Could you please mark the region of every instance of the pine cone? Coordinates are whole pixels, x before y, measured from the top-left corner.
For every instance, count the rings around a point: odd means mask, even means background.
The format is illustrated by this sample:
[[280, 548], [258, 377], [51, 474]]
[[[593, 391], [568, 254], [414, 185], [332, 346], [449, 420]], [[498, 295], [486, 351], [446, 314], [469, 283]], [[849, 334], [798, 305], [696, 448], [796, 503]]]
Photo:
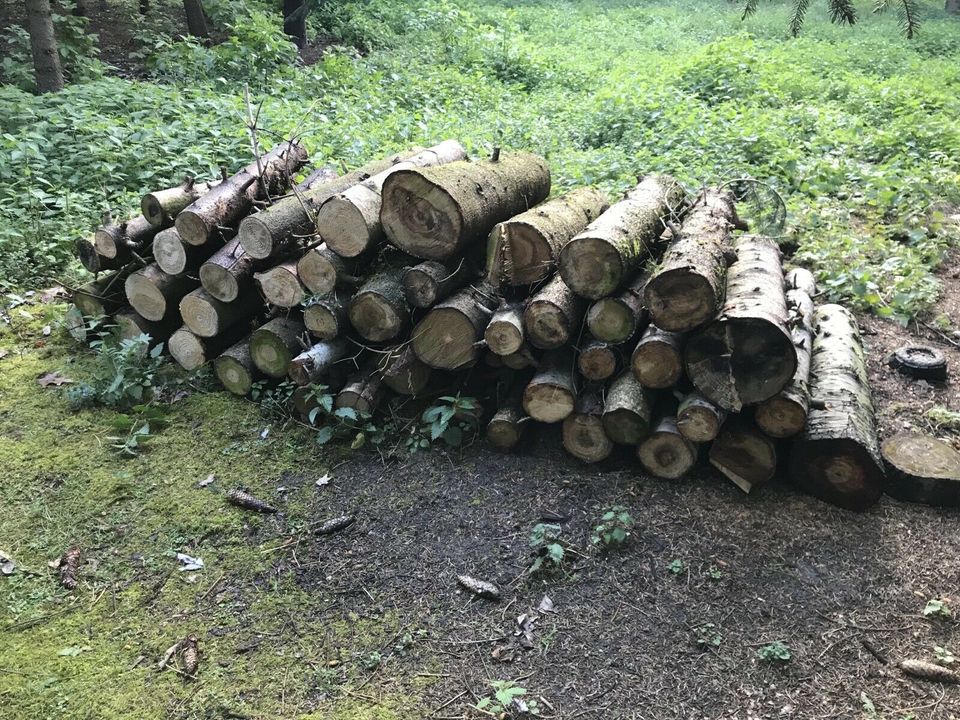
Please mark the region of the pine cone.
[[81, 552], [79, 547], [74, 546], [66, 551], [60, 560], [59, 573], [61, 585], [69, 590], [75, 589], [78, 583], [78, 573], [81, 556]]
[[182, 659], [185, 673], [192, 678], [195, 677], [199, 666], [199, 656], [198, 639], [193, 634], [184, 639], [182, 649]]
[[274, 507], [245, 491], [240, 489], [231, 489], [226, 495], [228, 502], [239, 507], [263, 513], [273, 513], [277, 512]]
[[900, 666], [903, 671], [908, 674], [922, 679], [945, 683], [960, 683], [960, 675], [944, 667], [927, 661], [911, 659], [901, 661]]
[[354, 522], [355, 518], [350, 515], [345, 515], [327, 520], [318, 527], [316, 532], [321, 535], [331, 534], [349, 526]]

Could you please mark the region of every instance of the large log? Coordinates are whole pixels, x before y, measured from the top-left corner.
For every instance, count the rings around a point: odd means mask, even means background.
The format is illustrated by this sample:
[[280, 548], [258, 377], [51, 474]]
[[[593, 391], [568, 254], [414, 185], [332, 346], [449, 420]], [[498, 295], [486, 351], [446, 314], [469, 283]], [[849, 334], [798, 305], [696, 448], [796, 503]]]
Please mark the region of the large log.
[[202, 288], [197, 288], [184, 296], [180, 302], [179, 309], [184, 325], [193, 333], [199, 337], [207, 338], [219, 335], [231, 327], [247, 321], [253, 317], [262, 309], [262, 305], [254, 293], [250, 292], [229, 303], [223, 302], [215, 298]]
[[643, 294], [648, 275], [641, 271], [634, 278], [620, 294], [601, 298], [590, 305], [586, 317], [587, 328], [596, 339], [614, 343], [626, 342], [647, 325], [647, 313], [643, 303]]
[[468, 283], [473, 275], [473, 271], [466, 259], [462, 258], [455, 262], [445, 263], [429, 260], [406, 269], [402, 277], [402, 281], [407, 300], [413, 308], [429, 308], [439, 301], [444, 299]]
[[644, 301], [652, 322], [662, 329], [675, 332], [688, 332], [713, 319], [724, 298], [726, 271], [732, 251], [730, 244], [731, 233], [737, 222], [733, 193], [728, 190], [706, 189], [700, 195], [684, 219], [677, 238], [673, 239], [646, 285], [644, 293]]
[[488, 242], [488, 262], [493, 281], [501, 281], [513, 286], [534, 284], [548, 278], [554, 271], [561, 251], [569, 240], [584, 229], [610, 206], [604, 193], [591, 187], [583, 187], [537, 206], [496, 225], [490, 235]]
[[209, 191], [211, 187], [218, 185], [219, 181], [208, 183], [197, 183], [193, 177], [187, 177], [183, 182], [174, 187], [145, 194], [142, 198], [140, 206], [142, 214], [149, 223], [157, 227], [166, 227], [172, 224], [179, 213]]
[[[334, 371], [334, 366], [346, 357], [351, 347], [345, 338], [337, 338], [330, 341], [322, 341], [311, 346], [292, 359], [288, 371], [288, 375], [297, 385], [307, 385], [316, 383]], [[347, 367], [345, 363], [339, 367], [345, 371]]]
[[656, 477], [666, 479], [677, 479], [683, 476], [695, 465], [697, 458], [697, 446], [681, 434], [677, 428], [675, 415], [670, 413], [662, 416], [653, 431], [640, 444], [637, 449], [637, 456], [641, 464], [647, 472]]
[[544, 423], [554, 423], [562, 421], [573, 412], [577, 395], [577, 388], [574, 369], [574, 358], [572, 352], [566, 348], [545, 353], [537, 372], [524, 389], [522, 402], [524, 410], [529, 417]]
[[525, 340], [523, 324], [523, 306], [519, 303], [502, 303], [493, 314], [484, 333], [484, 338], [489, 349], [498, 356], [505, 356], [518, 352], [524, 345]]
[[716, 438], [726, 417], [726, 412], [716, 406], [698, 393], [690, 393], [680, 401], [677, 411], [677, 422], [678, 430], [691, 441], [698, 443], [710, 442]]
[[630, 371], [626, 371], [612, 382], [606, 393], [602, 420], [606, 434], [614, 443], [637, 446], [649, 433], [653, 403], [651, 396]]
[[202, 338], [195, 335], [184, 326], [173, 333], [168, 341], [168, 349], [171, 355], [185, 370], [192, 371], [213, 360], [239, 340], [250, 330], [244, 323], [233, 327], [223, 334], [210, 338]]
[[375, 273], [362, 285], [348, 303], [348, 314], [351, 324], [360, 336], [371, 342], [385, 342], [395, 339], [405, 331], [410, 321], [410, 309], [406, 299], [402, 284], [402, 269], [386, 267]]
[[263, 376], [254, 364], [250, 351], [250, 337], [247, 336], [223, 352], [214, 362], [215, 373], [225, 389], [234, 394], [245, 397], [250, 392], [252, 385]]
[[780, 251], [774, 239], [757, 236], [743, 236], [734, 243], [737, 259], [729, 268], [727, 274], [726, 301], [716, 319], [690, 335], [686, 344], [685, 361], [688, 376], [699, 391], [713, 403], [728, 411], [738, 412], [745, 406], [761, 402], [777, 394], [789, 383], [797, 368], [797, 354], [789, 329]]
[[254, 363], [259, 370], [272, 378], [282, 378], [287, 376], [291, 361], [309, 344], [303, 341], [306, 337], [306, 329], [301, 321], [291, 318], [278, 317], [271, 320], [252, 333], [250, 343], [250, 352]]
[[233, 238], [211, 255], [199, 268], [200, 282], [210, 295], [224, 302], [232, 302], [242, 295], [247, 294], [254, 286], [253, 274], [260, 265], [258, 261], [247, 254], [240, 245], [238, 238]]
[[186, 275], [170, 275], [164, 272], [154, 263], [129, 275], [125, 282], [125, 292], [129, 303], [141, 316], [152, 321], [160, 321], [176, 313], [181, 299], [199, 285], [198, 281]]
[[814, 307], [812, 297], [815, 293], [815, 280], [809, 271], [798, 269], [787, 274], [786, 281], [786, 299], [790, 316], [791, 334], [797, 357], [797, 367], [789, 384], [777, 394], [759, 404], [755, 413], [756, 422], [763, 431], [776, 438], [790, 437], [801, 432], [806, 425], [809, 408], [809, 378], [813, 329], [813, 319]]
[[533, 346], [540, 349], [555, 349], [569, 343], [579, 328], [585, 311], [585, 302], [568, 287], [560, 276], [557, 275], [532, 297], [525, 307], [523, 317], [525, 338]]
[[327, 295], [338, 289], [353, 288], [361, 283], [359, 275], [363, 265], [362, 258], [342, 258], [327, 247], [324, 242], [318, 246], [310, 249], [298, 260], [297, 271], [299, 279], [308, 291], [319, 296]]
[[292, 308], [302, 304], [305, 295], [304, 289], [299, 279], [296, 260], [287, 260], [254, 275], [254, 279], [268, 304], [284, 308]]
[[602, 381], [614, 376], [622, 367], [624, 363], [622, 349], [618, 346], [607, 342], [594, 339], [589, 339], [580, 346], [577, 357], [577, 364], [580, 374], [589, 381]]
[[653, 175], [645, 178], [620, 201], [614, 204], [583, 231], [570, 240], [560, 253], [559, 268], [564, 280], [578, 295], [595, 300], [615, 292], [640, 266], [651, 254], [651, 248], [658, 240], [671, 216], [680, 209], [684, 199], [684, 189], [673, 178], [663, 175]]
[[410, 343], [402, 343], [379, 355], [377, 367], [385, 385], [398, 394], [415, 396], [420, 394], [426, 388], [432, 373], [431, 368], [416, 357]]
[[153, 239], [153, 254], [154, 260], [161, 270], [171, 275], [178, 275], [196, 268], [222, 247], [223, 233], [214, 234], [208, 242], [201, 246], [196, 246], [184, 243], [175, 227], [171, 227], [160, 231]]
[[562, 429], [562, 441], [566, 450], [575, 457], [586, 463], [595, 463], [607, 458], [613, 450], [613, 443], [605, 432], [602, 417], [604, 409], [602, 386], [590, 386], [581, 390], [577, 397], [574, 411], [563, 420]]
[[466, 150], [455, 140], [447, 140], [435, 146], [422, 151], [327, 199], [319, 208], [316, 219], [316, 231], [333, 251], [344, 257], [358, 257], [379, 245], [384, 236], [380, 219], [383, 185], [391, 175], [405, 169], [432, 167], [467, 159]]
[[217, 229], [233, 225], [249, 212], [255, 200], [262, 200], [289, 187], [291, 177], [306, 163], [307, 154], [303, 146], [294, 142], [283, 141], [249, 165], [212, 188], [180, 212], [175, 219], [175, 224], [183, 240], [189, 244], [203, 245]]
[[438, 369], [457, 369], [470, 365], [477, 359], [482, 339], [496, 302], [495, 296], [482, 289], [465, 288], [432, 308], [411, 333], [412, 347], [418, 358], [428, 366]]
[[885, 491], [890, 495], [904, 501], [947, 507], [960, 507], [960, 453], [951, 445], [939, 439], [917, 433], [902, 433], [889, 438], [882, 443], [881, 450], [887, 472]]
[[664, 331], [650, 323], [632, 353], [631, 362], [632, 371], [642, 385], [649, 388], [660, 389], [671, 387], [679, 380], [683, 372], [683, 359], [682, 350], [684, 337], [680, 334]]
[[152, 241], [161, 228], [151, 224], [144, 216], [140, 215], [118, 224], [114, 223], [106, 224], [97, 229], [94, 236], [94, 248], [100, 259], [101, 264], [105, 264], [104, 259], [114, 266], [118, 263], [124, 265], [137, 257], [142, 258], [149, 258], [152, 248]]
[[824, 500], [852, 510], [864, 510], [879, 498], [884, 484], [883, 464], [877, 439], [873, 406], [860, 333], [853, 315], [838, 304], [827, 304], [817, 307], [814, 316], [815, 335], [812, 347], [810, 382], [810, 410], [805, 431], [794, 442], [789, 458], [790, 475], [796, 484]]
[[458, 162], [432, 167], [400, 170], [391, 174], [385, 181], [382, 192], [381, 223], [390, 243], [421, 259], [445, 260], [461, 254], [468, 245], [484, 240], [492, 226], [530, 208], [546, 198], [550, 190], [550, 170], [545, 160], [529, 153], [502, 153], [496, 161]]
[[342, 335], [347, 331], [349, 324], [346, 304], [335, 294], [311, 300], [304, 309], [304, 324], [313, 336], [320, 340], [331, 340]]
[[756, 428], [741, 421], [726, 424], [710, 446], [709, 455], [710, 463], [747, 494], [772, 478], [776, 470], [777, 460], [776, 448], [772, 440]]

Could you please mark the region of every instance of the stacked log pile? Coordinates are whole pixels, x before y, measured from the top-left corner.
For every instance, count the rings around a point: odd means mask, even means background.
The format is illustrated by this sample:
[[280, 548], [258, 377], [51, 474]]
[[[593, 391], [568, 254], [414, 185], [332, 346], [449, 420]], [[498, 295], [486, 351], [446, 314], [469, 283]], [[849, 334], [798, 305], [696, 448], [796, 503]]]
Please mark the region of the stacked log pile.
[[742, 226], [730, 191], [707, 187], [692, 196], [669, 175], [649, 175], [614, 203], [594, 188], [580, 188], [549, 199], [552, 178], [546, 161], [530, 153], [497, 151], [492, 159], [470, 160], [459, 143], [449, 140], [429, 149], [416, 148], [340, 175], [325, 167], [294, 183], [308, 158], [299, 144], [283, 142], [237, 173], [206, 182], [191, 181], [144, 196], [140, 215], [117, 224], [110, 216], [92, 238], [78, 243], [78, 256], [98, 278], [76, 292], [70, 316], [79, 336], [109, 315], [126, 337], [147, 333], [189, 371], [210, 361], [226, 390], [244, 396], [258, 380], [291, 380], [299, 388], [293, 398], [308, 422], [313, 385], [336, 393], [335, 405], [373, 414], [393, 396], [421, 397], [440, 385], [493, 399], [485, 434], [502, 451], [519, 447], [533, 425], [557, 425], [565, 448], [584, 463], [602, 462], [623, 447], [647, 474], [672, 480], [684, 476], [702, 459], [747, 493], [761, 486], [783, 466], [800, 486], [831, 502], [859, 510], [875, 500], [883, 487], [883, 474], [857, 324], [842, 306], [814, 305], [815, 279], [802, 267], [785, 273], [779, 248], [773, 239], [734, 232]]

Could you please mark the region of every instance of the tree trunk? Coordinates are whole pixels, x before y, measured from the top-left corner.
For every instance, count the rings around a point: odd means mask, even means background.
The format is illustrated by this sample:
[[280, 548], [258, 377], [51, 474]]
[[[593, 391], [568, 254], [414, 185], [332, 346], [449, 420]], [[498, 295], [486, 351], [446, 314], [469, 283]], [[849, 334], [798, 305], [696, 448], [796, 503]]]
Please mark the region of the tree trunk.
[[[312, 346], [293, 358], [288, 369], [288, 375], [295, 383], [302, 386], [316, 383], [335, 370], [335, 366], [347, 356], [350, 348], [349, 344], [345, 338], [336, 338], [330, 341], [322, 341]], [[346, 373], [347, 365], [343, 364], [339, 367]]]
[[344, 334], [348, 330], [349, 324], [346, 306], [337, 295], [330, 295], [312, 301], [304, 310], [304, 324], [313, 336], [322, 341], [329, 341]]
[[307, 9], [305, 0], [284, 0], [283, 5], [283, 15], [284, 19], [283, 26], [284, 33], [289, 36], [299, 49], [305, 48], [307, 42], [306, 29], [306, 25]]
[[412, 347], [418, 358], [432, 368], [453, 370], [470, 365], [477, 359], [483, 336], [494, 308], [495, 299], [479, 290], [465, 288], [432, 308], [411, 333]]
[[385, 342], [397, 338], [406, 328], [410, 319], [410, 309], [406, 300], [402, 285], [402, 270], [397, 268], [388, 268], [370, 277], [360, 288], [348, 304], [348, 315], [352, 326], [365, 339], [372, 342]]
[[238, 238], [233, 238], [210, 256], [199, 268], [199, 277], [204, 288], [214, 297], [224, 302], [231, 302], [244, 295], [254, 288], [254, 272], [263, 264], [243, 251]]
[[524, 345], [525, 341], [523, 325], [523, 306], [519, 303], [504, 303], [495, 311], [488, 324], [484, 334], [484, 338], [489, 349], [498, 356], [506, 356], [519, 351]]
[[447, 140], [437, 145], [427, 149], [394, 165], [326, 200], [318, 210], [316, 226], [317, 231], [331, 250], [344, 257], [358, 257], [379, 245], [384, 236], [380, 218], [383, 186], [390, 176], [403, 170], [432, 167], [466, 159], [466, 150], [455, 140]]
[[402, 280], [406, 297], [411, 306], [415, 308], [428, 308], [445, 298], [468, 283], [473, 275], [472, 269], [464, 258], [454, 263], [442, 263], [438, 261], [425, 261], [407, 269], [404, 273]]
[[609, 207], [608, 200], [602, 192], [590, 187], [583, 187], [537, 206], [495, 226], [488, 241], [488, 279], [499, 285], [501, 281], [513, 286], [534, 284], [548, 278], [554, 271], [561, 251], [565, 244]]
[[131, 261], [135, 255], [141, 258], [150, 258], [154, 238], [161, 228], [149, 223], [145, 217], [141, 215], [119, 224], [110, 223], [97, 229], [94, 236], [94, 248], [103, 263], [103, 259], [109, 262], [123, 265]]
[[[307, 162], [307, 154], [302, 145], [284, 141], [240, 171], [214, 187], [179, 213], [174, 221], [183, 241], [193, 245], [203, 245], [217, 229], [233, 225], [249, 212], [255, 200], [268, 200], [267, 196], [281, 191], [289, 187], [291, 176]], [[262, 166], [262, 178], [260, 172]]]
[[678, 429], [685, 437], [694, 442], [699, 443], [710, 442], [716, 438], [726, 417], [726, 413], [697, 393], [691, 393], [681, 400], [677, 412], [677, 423]]
[[[153, 241], [153, 258], [155, 263], [165, 272], [172, 275], [178, 275], [188, 271], [193, 271], [218, 250], [219, 243], [213, 240], [201, 246], [195, 246], [184, 243], [175, 227], [170, 227], [157, 233]], [[203, 276], [201, 271], [201, 283]]]
[[662, 329], [677, 332], [687, 332], [713, 319], [724, 297], [726, 269], [731, 252], [730, 241], [732, 231], [737, 222], [733, 193], [728, 190], [708, 189], [703, 192], [685, 218], [678, 238], [674, 238], [645, 287], [644, 298], [652, 322]]
[[573, 412], [577, 394], [574, 367], [575, 362], [572, 352], [567, 348], [546, 353], [538, 370], [524, 390], [522, 403], [525, 413], [536, 421], [547, 423], [554, 423], [562, 421]]
[[177, 313], [180, 300], [199, 285], [198, 281], [184, 275], [170, 275], [164, 272], [154, 263], [128, 276], [125, 282], [125, 291], [129, 304], [145, 319], [157, 322], [173, 316]]
[[637, 456], [646, 471], [656, 477], [666, 479], [677, 479], [683, 476], [695, 465], [697, 458], [697, 446], [679, 432], [675, 415], [667, 414], [660, 418], [656, 427], [650, 435], [641, 442], [637, 449]]
[[241, 324], [231, 328], [223, 334], [210, 338], [201, 338], [193, 334], [184, 326], [179, 329], [171, 335], [168, 345], [168, 349], [172, 357], [187, 371], [192, 371], [215, 359], [246, 335], [249, 329], [246, 325]]
[[632, 354], [631, 361], [632, 372], [644, 387], [658, 389], [669, 388], [676, 384], [683, 372], [683, 364], [682, 347], [684, 338], [681, 334], [664, 331], [650, 323]]
[[179, 317], [173, 316], [159, 322], [155, 322], [148, 320], [132, 309], [115, 315], [113, 321], [117, 327], [118, 334], [121, 339], [134, 339], [142, 335], [150, 335], [149, 347], [154, 347], [161, 343], [166, 343], [174, 331], [180, 326]]
[[906, 502], [915, 502], [944, 507], [960, 507], [960, 453], [946, 442], [919, 433], [902, 433], [885, 440], [881, 448], [883, 458], [887, 470], [886, 493]]
[[587, 327], [596, 339], [614, 343], [626, 342], [648, 323], [647, 313], [643, 303], [643, 294], [648, 275], [642, 271], [628, 285], [624, 291], [618, 295], [601, 298], [590, 305], [586, 317]]
[[253, 332], [250, 343], [250, 353], [256, 367], [268, 376], [275, 378], [287, 377], [291, 361], [308, 346], [304, 341], [306, 337], [306, 329], [302, 322], [291, 318], [278, 317], [271, 320]]
[[602, 417], [604, 409], [602, 386], [593, 386], [580, 391], [576, 401], [574, 412], [565, 418], [562, 425], [562, 441], [566, 450], [575, 457], [586, 463], [594, 463], [606, 459], [613, 451], [613, 443], [605, 432]]
[[220, 182], [198, 183], [191, 177], [187, 177], [181, 184], [174, 187], [145, 194], [141, 199], [141, 212], [145, 219], [151, 224], [158, 227], [167, 227], [171, 225], [179, 213], [206, 193]]
[[214, 361], [214, 370], [219, 380], [226, 390], [241, 397], [248, 395], [254, 382], [260, 379], [262, 375], [254, 364], [250, 351], [250, 337], [247, 336], [229, 348]]
[[949, 14], [960, 14], [960, 0], [945, 0], [945, 12]]
[[602, 381], [614, 376], [623, 367], [623, 355], [620, 347], [603, 341], [590, 339], [580, 347], [577, 358], [578, 370], [583, 377], [591, 381]]
[[72, 300], [86, 318], [97, 318], [113, 314], [127, 303], [123, 280], [130, 275], [124, 272], [117, 272], [86, 284], [77, 289], [73, 295]]
[[189, 34], [198, 37], [204, 38], [209, 37], [209, 33], [206, 16], [202, 4], [202, 0], [183, 0]]
[[37, 91], [41, 93], [58, 92], [64, 89], [64, 80], [52, 18], [51, 6], [49, 0], [26, 0], [26, 7]]
[[381, 224], [390, 242], [414, 256], [425, 259], [444, 260], [460, 255], [468, 245], [484, 240], [492, 226], [530, 208], [546, 198], [550, 190], [550, 170], [545, 160], [529, 153], [504, 153], [495, 161], [459, 162], [428, 168], [408, 168], [392, 173], [384, 183], [382, 193]]
[[774, 240], [758, 236], [742, 236], [735, 243], [737, 258], [727, 272], [726, 301], [716, 319], [690, 336], [687, 341], [685, 362], [688, 375], [695, 386], [710, 401], [727, 411], [738, 412], [745, 406], [759, 403], [778, 393], [789, 383], [797, 368], [797, 355], [789, 329], [780, 251]]
[[822, 499], [851, 510], [864, 510], [875, 502], [882, 492], [884, 473], [876, 432], [874, 413], [860, 333], [853, 315], [839, 305], [828, 304], [817, 307], [814, 316], [815, 335], [812, 347], [810, 385], [811, 406], [805, 431], [794, 443], [789, 457], [790, 475], [796, 484]]
[[791, 272], [787, 276], [787, 286], [786, 299], [790, 316], [791, 334], [797, 357], [797, 367], [789, 384], [777, 394], [759, 404], [755, 414], [757, 425], [767, 434], [777, 438], [791, 437], [801, 432], [806, 425], [809, 408], [809, 382], [814, 308], [812, 297], [815, 293], [815, 284], [812, 274], [804, 270]]
[[623, 373], [612, 382], [606, 393], [603, 417], [604, 428], [608, 437], [615, 443], [636, 446], [649, 434], [652, 411], [652, 398], [648, 391], [637, 381], [631, 371]]
[[304, 299], [304, 289], [298, 277], [297, 262], [293, 260], [288, 260], [253, 276], [265, 299], [268, 304], [284, 308], [292, 308], [301, 304]]
[[371, 416], [386, 396], [386, 388], [377, 372], [362, 372], [351, 377], [338, 394], [335, 401], [335, 408], [352, 408], [361, 416]]
[[229, 328], [253, 318], [263, 307], [252, 291], [227, 304], [215, 298], [202, 288], [198, 288], [184, 296], [180, 302], [180, 313], [184, 324], [191, 332], [199, 337], [208, 338], [222, 334]]
[[684, 200], [684, 190], [673, 178], [663, 175], [653, 175], [646, 178], [620, 201], [613, 205], [595, 221], [567, 243], [560, 254], [559, 267], [564, 280], [578, 295], [595, 300], [615, 292], [639, 267], [651, 254], [651, 248], [658, 240], [664, 229], [664, 223], [674, 212], [679, 210]]
[[746, 493], [764, 484], [772, 478], [776, 470], [777, 460], [776, 450], [773, 441], [757, 429], [741, 421], [724, 426], [710, 447], [709, 458], [712, 465]]
[[364, 264], [361, 259], [346, 259], [339, 256], [323, 243], [307, 252], [298, 260], [298, 277], [306, 289], [315, 295], [322, 296], [328, 295], [338, 289], [353, 288], [360, 284], [361, 280], [358, 275]]
[[529, 343], [538, 349], [555, 349], [569, 343], [579, 328], [585, 311], [585, 302], [572, 291], [560, 276], [556, 276], [534, 295], [524, 310], [523, 317], [525, 336]]
[[432, 373], [431, 368], [418, 359], [413, 351], [410, 343], [405, 343], [392, 348], [387, 352], [381, 354], [378, 360], [378, 369], [385, 385], [398, 394], [415, 396], [420, 394], [427, 386]]

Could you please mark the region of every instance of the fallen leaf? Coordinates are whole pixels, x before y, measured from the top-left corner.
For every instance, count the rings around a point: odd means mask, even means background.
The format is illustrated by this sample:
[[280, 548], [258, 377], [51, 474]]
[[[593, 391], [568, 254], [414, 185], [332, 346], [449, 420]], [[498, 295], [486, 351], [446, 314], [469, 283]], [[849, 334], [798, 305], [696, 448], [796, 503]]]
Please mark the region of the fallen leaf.
[[12, 575], [16, 569], [16, 564], [14, 560], [1, 550], [0, 552], [0, 574], [7, 576]]
[[542, 613], [552, 613], [556, 612], [554, 604], [552, 600], [549, 596], [545, 595], [539, 604], [537, 610]]
[[198, 482], [198, 487], [202, 488], [211, 485], [215, 480], [215, 475], [211, 472], [205, 479]]
[[45, 388], [53, 385], [58, 387], [67, 384], [73, 383], [74, 381], [64, 376], [58, 371], [53, 371], [41, 375], [38, 379], [38, 383]]
[[71, 646], [62, 649], [58, 652], [58, 656], [75, 657], [84, 652], [91, 650], [91, 646]]
[[316, 486], [321, 487], [327, 486], [330, 482], [332, 478], [329, 474], [325, 474], [316, 481]]
[[0, 359], [4, 358], [9, 354], [9, 350], [5, 348], [0, 348]]
[[43, 336], [48, 336], [51, 334], [52, 330], [50, 325], [44, 325], [41, 331]]
[[270, 427], [266, 427], [261, 431], [260, 435], [260, 439], [262, 440], [266, 439], [270, 432]]
[[175, 558], [183, 565], [180, 569], [181, 572], [202, 570], [204, 568], [204, 564], [203, 560], [199, 558], [195, 558], [183, 553], [177, 553]]

